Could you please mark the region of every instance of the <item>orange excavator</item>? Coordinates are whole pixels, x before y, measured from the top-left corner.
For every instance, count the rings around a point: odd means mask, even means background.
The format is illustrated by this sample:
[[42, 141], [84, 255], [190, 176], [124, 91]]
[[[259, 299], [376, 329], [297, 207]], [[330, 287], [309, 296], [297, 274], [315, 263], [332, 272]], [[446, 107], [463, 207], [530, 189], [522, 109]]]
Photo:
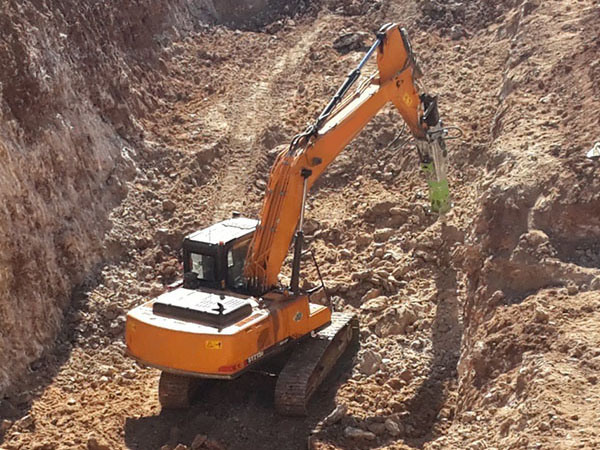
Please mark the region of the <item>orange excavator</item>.
[[[183, 242], [184, 277], [181, 285], [130, 311], [127, 316], [126, 341], [129, 354], [144, 364], [160, 369], [159, 400], [164, 409], [188, 406], [199, 378], [233, 379], [265, 359], [286, 349], [292, 349], [291, 355], [278, 377], [275, 392], [275, 406], [280, 413], [288, 415], [305, 415], [308, 400], [358, 332], [357, 318], [352, 314], [333, 312], [329, 307], [309, 301], [314, 292], [300, 289], [300, 267], [304, 241], [303, 228], [305, 203], [309, 189], [335, 158], [387, 103], [394, 104], [413, 135], [429, 187], [431, 211], [444, 214], [450, 207], [449, 192], [446, 177], [446, 154], [445, 141], [448, 131], [442, 124], [438, 113], [437, 98], [419, 91], [418, 79], [421, 75], [405, 30], [393, 23], [381, 28], [373, 45], [313, 124], [293, 138], [290, 146], [279, 154], [272, 169], [259, 221], [241, 217], [235, 217], [188, 235]], [[282, 286], [277, 278], [293, 241], [292, 278], [289, 286]], [[378, 72], [357, 83], [365, 64], [376, 52]]]

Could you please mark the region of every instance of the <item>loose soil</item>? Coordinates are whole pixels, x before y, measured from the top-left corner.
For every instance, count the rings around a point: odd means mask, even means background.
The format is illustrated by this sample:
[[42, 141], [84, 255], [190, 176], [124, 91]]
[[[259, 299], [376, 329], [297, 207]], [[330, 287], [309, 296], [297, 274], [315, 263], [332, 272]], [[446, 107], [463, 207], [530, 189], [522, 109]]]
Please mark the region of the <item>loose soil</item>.
[[[173, 27], [160, 45], [122, 50], [121, 58], [133, 67], [126, 91], [139, 95], [139, 105], [105, 117], [107, 130], [121, 136], [115, 156], [117, 190], [92, 217], [79, 227], [106, 221], [90, 232], [104, 236], [95, 255], [59, 292], [74, 288], [69, 302], [42, 283], [38, 294], [57, 302], [55, 326], [38, 340], [46, 344], [10, 377], [0, 403], [0, 449], [135, 448], [319, 449], [416, 448], [436, 449], [599, 448], [600, 370], [600, 185], [597, 163], [584, 155], [600, 137], [600, 5], [592, 0], [472, 2], [468, 6], [434, 1], [348, 0], [298, 3], [297, 9], [270, 14], [261, 22], [219, 26], [209, 12], [195, 22], [174, 6]], [[439, 94], [444, 123], [461, 127], [465, 136], [450, 143], [450, 179], [454, 208], [444, 219], [427, 212], [427, 192], [415, 151], [405, 134], [400, 116], [388, 106], [340, 156], [311, 192], [305, 229], [337, 311], [355, 311], [361, 319], [360, 348], [348, 353], [317, 393], [306, 418], [281, 418], [273, 411], [274, 366], [250, 373], [233, 382], [208, 382], [189, 411], [161, 411], [157, 397], [158, 371], [138, 365], [125, 354], [123, 338], [125, 312], [159, 293], [180, 275], [180, 242], [184, 234], [231, 216], [232, 210], [256, 218], [275, 150], [312, 120], [363, 55], [360, 34], [350, 50], [333, 45], [342, 34], [374, 31], [390, 20], [407, 27], [423, 70], [426, 90]], [[315, 270], [307, 262], [304, 274], [307, 286], [317, 282]], [[16, 271], [28, 269], [22, 261], [12, 260], [4, 265]], [[88, 241], [84, 231], [72, 238], [79, 246]], [[23, 144], [34, 132], [22, 124]], [[324, 419], [338, 407], [337, 420]], [[30, 320], [43, 321], [43, 310]], [[17, 277], [25, 290], [29, 281]]]

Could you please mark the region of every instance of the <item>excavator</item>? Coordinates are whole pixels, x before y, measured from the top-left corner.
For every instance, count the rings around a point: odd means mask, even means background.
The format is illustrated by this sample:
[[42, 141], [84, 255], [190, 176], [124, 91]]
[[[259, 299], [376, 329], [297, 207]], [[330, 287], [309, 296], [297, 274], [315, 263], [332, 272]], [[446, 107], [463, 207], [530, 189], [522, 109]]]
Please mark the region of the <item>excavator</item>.
[[[356, 315], [332, 311], [331, 307], [310, 301], [316, 290], [300, 289], [300, 272], [304, 243], [303, 223], [307, 195], [311, 187], [340, 153], [385, 105], [391, 102], [397, 109], [414, 138], [429, 189], [430, 210], [443, 215], [451, 206], [446, 171], [447, 152], [445, 142], [449, 128], [444, 128], [438, 112], [437, 97], [421, 92], [418, 82], [421, 73], [405, 29], [390, 23], [379, 30], [374, 43], [315, 121], [292, 139], [291, 144], [278, 155], [271, 171], [259, 220], [237, 216], [188, 235], [183, 240], [183, 279], [180, 285], [130, 311], [126, 323], [126, 343], [129, 354], [143, 364], [161, 370], [158, 396], [162, 408], [181, 408], [189, 405], [200, 378], [234, 379], [263, 361], [287, 349], [292, 353], [277, 378], [274, 400], [276, 410], [283, 415], [306, 415], [308, 400], [359, 332]], [[279, 282], [280, 272], [292, 245], [293, 258], [289, 286]], [[359, 82], [362, 70], [376, 52], [378, 71]]]

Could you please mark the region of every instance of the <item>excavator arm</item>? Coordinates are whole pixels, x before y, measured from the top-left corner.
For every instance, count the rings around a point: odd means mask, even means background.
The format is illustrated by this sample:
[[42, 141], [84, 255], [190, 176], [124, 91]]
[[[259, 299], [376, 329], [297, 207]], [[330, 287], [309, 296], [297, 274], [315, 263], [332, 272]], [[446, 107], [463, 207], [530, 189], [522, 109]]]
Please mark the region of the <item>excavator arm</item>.
[[[297, 292], [300, 255], [303, 237], [302, 230], [304, 207], [307, 192], [329, 165], [389, 101], [395, 105], [415, 139], [422, 166], [428, 177], [432, 211], [443, 213], [449, 209], [450, 205], [446, 175], [446, 153], [444, 141], [446, 131], [442, 126], [437, 109], [437, 98], [419, 92], [416, 81], [421, 75], [405, 31], [394, 24], [384, 26], [378, 33], [376, 41], [358, 66], [349, 76], [314, 124], [293, 139], [290, 147], [279, 154], [271, 171], [259, 224], [254, 236], [246, 259], [245, 272], [249, 288], [258, 292], [264, 292], [276, 285], [281, 268], [297, 229], [292, 282], [292, 289]], [[365, 64], [377, 51], [378, 76], [372, 76], [360, 84], [353, 95], [346, 95], [358, 79]]]

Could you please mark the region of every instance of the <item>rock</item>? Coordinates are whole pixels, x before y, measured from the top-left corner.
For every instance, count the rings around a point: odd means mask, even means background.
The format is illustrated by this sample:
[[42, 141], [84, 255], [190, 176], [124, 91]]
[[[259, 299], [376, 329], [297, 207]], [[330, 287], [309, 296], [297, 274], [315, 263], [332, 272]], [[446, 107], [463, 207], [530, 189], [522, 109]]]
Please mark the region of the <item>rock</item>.
[[111, 450], [111, 447], [103, 441], [99, 441], [98, 438], [94, 437], [89, 437], [87, 443], [87, 449], [90, 450]]
[[340, 256], [344, 259], [350, 259], [352, 256], [353, 255], [352, 252], [347, 249], [343, 249], [339, 251]]
[[125, 329], [125, 323], [126, 319], [124, 318], [120, 318], [110, 323], [109, 330], [110, 334], [115, 337], [121, 334]]
[[416, 350], [420, 350], [424, 345], [424, 343], [421, 339], [417, 338], [410, 344], [411, 348], [412, 348]]
[[569, 295], [574, 295], [578, 293], [579, 289], [575, 284], [569, 284], [567, 287], [567, 291]]
[[275, 34], [282, 30], [284, 27], [284, 23], [282, 20], [278, 20], [268, 25], [265, 29], [269, 34]]
[[389, 214], [392, 216], [402, 216], [407, 217], [410, 215], [410, 211], [408, 209], [396, 206], [397, 207], [393, 207], [389, 210]]
[[397, 204], [389, 201], [383, 201], [372, 206], [365, 214], [368, 218], [375, 219], [380, 217], [385, 218], [389, 217], [392, 209], [397, 206]]
[[359, 370], [364, 374], [368, 376], [373, 374], [377, 372], [382, 364], [382, 357], [378, 354], [371, 350], [366, 350], [360, 355], [359, 360]]
[[75, 405], [77, 402], [75, 398], [72, 397], [68, 399], [67, 402], [68, 405], [71, 406]]
[[410, 269], [410, 267], [406, 266], [400, 266], [393, 270], [392, 275], [395, 279], [400, 280], [402, 279]]
[[35, 426], [35, 419], [31, 414], [27, 414], [29, 415], [26, 415], [17, 422], [19, 428], [26, 429], [33, 429]]
[[387, 306], [387, 297], [383, 296], [379, 296], [368, 301], [359, 308], [364, 311], [379, 312], [384, 310]]
[[452, 40], [458, 40], [464, 36], [465, 35], [465, 31], [463, 27], [459, 24], [456, 24], [452, 26], [450, 34]]
[[390, 228], [384, 228], [376, 230], [373, 236], [374, 241], [379, 243], [386, 242], [393, 235], [395, 230], [394, 230]]
[[172, 248], [177, 248], [180, 246], [183, 239], [183, 233], [180, 231], [175, 231], [168, 228], [157, 228], [154, 234], [154, 241], [162, 245], [167, 245]]
[[380, 270], [376, 270], [375, 273], [376, 275], [383, 279], [387, 279], [390, 275], [385, 269], [378, 269]]
[[334, 424], [340, 421], [346, 413], [347, 409], [346, 405], [338, 405], [323, 421], [324, 426], [329, 426]]
[[404, 369], [398, 374], [399, 378], [403, 380], [407, 383], [408, 383], [414, 378], [413, 373], [409, 370], [411, 369]]
[[546, 422], [542, 421], [538, 426], [538, 429], [543, 432], [550, 430], [550, 425]]
[[181, 444], [179, 444], [172, 450], [188, 450], [188, 447], [185, 445], [180, 443]]
[[172, 212], [176, 210], [177, 206], [175, 202], [169, 199], [167, 199], [162, 201], [162, 207], [163, 211], [168, 212]]
[[163, 285], [161, 283], [155, 282], [151, 284], [148, 295], [151, 297], [155, 297], [158, 296], [163, 293], [165, 289]]
[[543, 309], [539, 307], [536, 307], [535, 310], [534, 315], [534, 319], [536, 322], [543, 323], [547, 323], [549, 320], [549, 314]]
[[356, 237], [356, 242], [357, 246], [365, 246], [369, 245], [372, 241], [372, 237], [369, 235], [365, 233], [366, 234], [360, 234], [360, 235]]
[[360, 281], [368, 279], [371, 275], [371, 271], [365, 270], [367, 271], [356, 272], [352, 273], [351, 277], [352, 281]]
[[402, 328], [405, 330], [408, 326], [413, 324], [417, 319], [417, 315], [413, 309], [409, 307], [405, 306], [397, 310], [397, 319]]
[[3, 434], [4, 434], [12, 427], [13, 423], [13, 422], [7, 419], [2, 419], [4, 420], [0, 421], [0, 435]]
[[348, 438], [355, 439], [375, 440], [376, 436], [374, 433], [357, 428], [348, 426], [344, 430], [344, 436]]
[[110, 321], [114, 320], [119, 314], [119, 310], [113, 307], [110, 307], [113, 305], [109, 305], [109, 307], [105, 310], [100, 313], [105, 317], [103, 318], [105, 318]]
[[226, 448], [216, 440], [209, 440], [211, 439], [207, 440], [204, 446], [206, 450], [226, 450]]
[[385, 433], [386, 429], [386, 425], [382, 423], [377, 422], [373, 422], [375, 423], [372, 423], [367, 426], [368, 430], [375, 434], [376, 435], [381, 435]]
[[304, 233], [307, 235], [311, 235], [321, 228], [320, 223], [313, 219], [308, 219], [304, 222], [303, 229]]
[[462, 416], [463, 420], [465, 423], [469, 423], [473, 422], [476, 418], [476, 413], [472, 411], [466, 411]]
[[403, 429], [402, 425], [389, 418], [385, 421], [384, 426], [385, 428], [392, 437], [396, 437], [402, 434]]
[[388, 385], [392, 388], [396, 390], [398, 390], [402, 388], [406, 383], [404, 382], [399, 378], [391, 378], [385, 383]]
[[365, 46], [364, 42], [368, 34], [363, 32], [356, 32], [352, 33], [347, 33], [340, 36], [334, 40], [333, 44], [333, 48], [340, 53], [344, 54], [354, 50], [360, 50]]
[[126, 379], [134, 379], [136, 376], [136, 370], [134, 369], [130, 369], [122, 373], [122, 377]]
[[386, 337], [404, 334], [407, 332], [407, 328], [415, 322], [417, 318], [416, 313], [409, 306], [403, 306], [395, 310], [395, 314], [390, 314], [386, 313], [385, 317], [377, 323], [376, 332], [379, 336]]
[[476, 440], [468, 445], [465, 450], [480, 450], [489, 449], [488, 444], [481, 440]]
[[42, 442], [43, 443], [36, 444], [30, 449], [34, 450], [54, 450], [58, 447], [56, 443]]
[[361, 301], [363, 304], [370, 300], [380, 296], [381, 294], [381, 290], [377, 288], [372, 288], [362, 297]]

